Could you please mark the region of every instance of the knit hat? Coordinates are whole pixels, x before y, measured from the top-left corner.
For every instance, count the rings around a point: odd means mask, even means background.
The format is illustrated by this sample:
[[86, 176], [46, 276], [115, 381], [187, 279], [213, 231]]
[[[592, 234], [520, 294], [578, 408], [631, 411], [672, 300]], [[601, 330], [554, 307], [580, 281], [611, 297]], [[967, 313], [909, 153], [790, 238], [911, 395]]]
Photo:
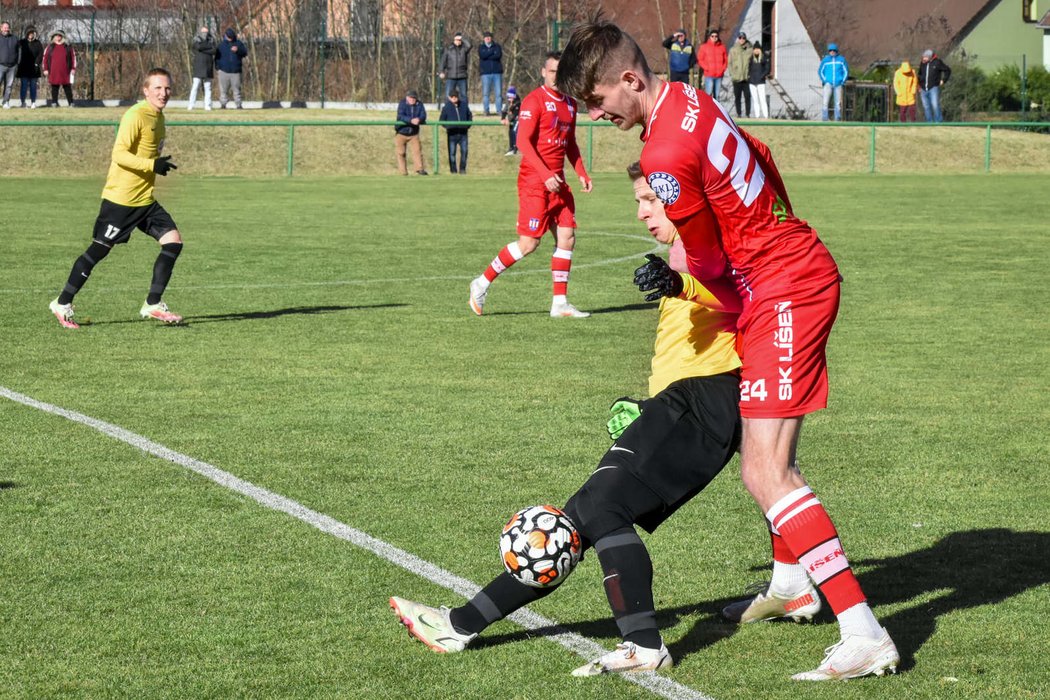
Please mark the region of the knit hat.
[[416, 90], [408, 90], [406, 93], [406, 97], [411, 97], [417, 99], [418, 99], [418, 94]]
[[516, 87], [512, 85], [508, 87], [507, 92], [507, 96], [510, 97], [515, 97], [517, 96], [517, 92]]
[[922, 56], [925, 58], [932, 58], [934, 54], [934, 52], [930, 49], [928, 49], [923, 52]]
[[56, 36], [60, 36], [64, 38], [65, 38], [65, 34], [63, 30], [56, 30], [52, 33], [51, 37], [52, 39]]
[[828, 53], [829, 52], [833, 51], [838, 52], [838, 48], [837, 43], [829, 43], [827, 49]]
[[225, 30], [225, 36], [231, 40], [236, 40], [237, 36], [235, 31], [232, 27]]

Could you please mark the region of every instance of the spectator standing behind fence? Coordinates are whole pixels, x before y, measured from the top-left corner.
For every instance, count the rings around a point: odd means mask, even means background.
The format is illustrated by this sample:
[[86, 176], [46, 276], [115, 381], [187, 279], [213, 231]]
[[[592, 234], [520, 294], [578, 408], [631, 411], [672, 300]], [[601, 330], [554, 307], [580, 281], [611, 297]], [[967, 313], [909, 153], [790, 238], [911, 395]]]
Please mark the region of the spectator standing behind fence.
[[833, 95], [834, 99], [834, 121], [842, 121], [842, 108], [843, 86], [848, 76], [848, 65], [845, 59], [839, 54], [837, 43], [829, 43], [827, 53], [819, 64], [818, 73], [822, 85], [823, 97], [822, 120], [829, 121], [829, 105]]
[[[446, 131], [448, 152], [449, 168], [451, 173], [466, 174], [468, 151], [468, 135], [469, 125], [457, 126], [443, 125]], [[440, 115], [440, 122], [473, 122], [473, 116], [467, 104], [461, 101], [460, 96], [457, 90], [453, 90], [442, 109]], [[457, 148], [459, 152], [459, 164], [457, 170], [456, 155]]]
[[17, 71], [19, 52], [19, 40], [11, 31], [10, 25], [7, 21], [0, 23], [0, 89], [2, 89], [2, 109], [10, 109], [10, 95]]
[[[749, 87], [749, 66], [752, 46], [744, 32], [740, 32], [734, 45], [728, 52], [728, 71], [733, 84], [735, 109], [737, 118], [744, 116], [751, 117], [752, 106], [751, 93]], [[745, 107], [742, 112], [741, 105], [743, 100]]]
[[19, 56], [17, 76], [20, 80], [20, 100], [22, 109], [27, 106], [26, 101], [27, 93], [29, 97], [28, 107], [32, 110], [36, 108], [38, 80], [41, 74], [41, 70], [44, 48], [38, 37], [37, 30], [33, 25], [26, 28], [25, 37], [19, 41]]
[[76, 55], [73, 47], [65, 43], [65, 35], [63, 31], [57, 30], [51, 35], [51, 42], [45, 50], [43, 55], [42, 62], [43, 75], [49, 80], [51, 98], [49, 104], [53, 107], [58, 107], [58, 91], [62, 88], [70, 107], [74, 107], [72, 89], [77, 63]]
[[717, 101], [722, 79], [725, 73], [728, 61], [727, 50], [720, 40], [719, 30], [711, 28], [708, 32], [708, 38], [700, 48], [698, 61], [703, 73], [703, 81], [704, 91]]
[[517, 148], [517, 130], [518, 122], [521, 106], [521, 102], [514, 85], [508, 87], [506, 96], [507, 100], [501, 115], [501, 123], [508, 126], [508, 150], [504, 156], [508, 156], [521, 155]]
[[918, 74], [918, 90], [923, 105], [924, 117], [927, 122], [934, 122], [941, 123], [943, 120], [940, 103], [940, 90], [949, 79], [952, 71], [930, 48], [923, 52]]
[[916, 122], [916, 95], [918, 82], [916, 74], [909, 61], [903, 61], [894, 75], [893, 87], [896, 94], [896, 103], [899, 108], [899, 122]]
[[502, 49], [501, 45], [493, 41], [492, 32], [485, 31], [483, 35], [483, 40], [478, 53], [483, 94], [482, 97], [485, 116], [490, 116], [490, 93], [495, 96], [495, 113], [501, 113], [503, 108], [502, 79], [503, 68], [502, 61]]
[[468, 69], [468, 59], [472, 44], [459, 31], [454, 35], [452, 44], [444, 49], [439, 66], [439, 78], [446, 81], [446, 97], [450, 95], [453, 89], [458, 89], [464, 102], [468, 101], [467, 81]]
[[218, 71], [220, 108], [225, 109], [229, 98], [228, 93], [232, 92], [232, 96], [237, 109], [242, 109], [242, 80], [243, 62], [248, 56], [248, 49], [237, 37], [236, 31], [232, 28], [228, 28], [225, 32], [224, 40], [219, 43], [216, 49], [216, 55], [215, 66]]
[[395, 126], [395, 150], [400, 174], [407, 176], [406, 149], [411, 148], [415, 171], [419, 175], [428, 175], [423, 162], [420, 135], [420, 125], [426, 123], [426, 108], [418, 99], [418, 93], [414, 90], [408, 90], [404, 99], [399, 103], [397, 111], [397, 121], [401, 123]]
[[668, 64], [669, 80], [673, 82], [689, 83], [689, 72], [696, 64], [696, 53], [693, 46], [688, 40], [684, 28], [679, 28], [670, 36], [665, 39], [662, 44], [664, 48], [668, 50], [669, 54]]
[[189, 97], [188, 110], [192, 110], [195, 105], [198, 90], [203, 82], [204, 92], [204, 110], [212, 110], [212, 81], [214, 74], [214, 67], [217, 50], [216, 44], [207, 26], [202, 26], [193, 40], [191, 47], [193, 74], [191, 91]]
[[748, 64], [748, 79], [751, 101], [754, 106], [754, 117], [761, 119], [769, 119], [769, 114], [765, 83], [770, 73], [769, 60], [765, 54], [760, 43], [756, 42], [752, 47], [751, 55]]

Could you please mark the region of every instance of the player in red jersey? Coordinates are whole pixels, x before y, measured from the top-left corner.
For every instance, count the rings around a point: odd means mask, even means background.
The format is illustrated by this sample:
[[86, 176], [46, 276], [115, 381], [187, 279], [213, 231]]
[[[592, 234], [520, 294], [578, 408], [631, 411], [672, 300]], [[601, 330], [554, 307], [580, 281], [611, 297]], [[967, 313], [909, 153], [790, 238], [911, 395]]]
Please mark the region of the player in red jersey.
[[576, 141], [576, 105], [573, 99], [562, 94], [554, 87], [561, 53], [552, 52], [547, 55], [541, 74], [545, 82], [522, 100], [518, 124], [517, 145], [522, 157], [518, 178], [519, 210], [517, 224], [518, 240], [504, 247], [481, 275], [471, 282], [469, 301], [474, 314], [481, 315], [489, 286], [499, 274], [537, 248], [543, 235], [549, 230], [556, 234], [556, 247], [551, 260], [553, 283], [552, 317], [584, 318], [591, 314], [577, 309], [567, 301], [567, 288], [575, 240], [575, 204], [572, 192], [564, 176], [564, 160], [568, 158], [578, 176], [583, 192], [591, 192], [592, 186]]
[[818, 669], [794, 675], [797, 680], [844, 679], [895, 670], [900, 658], [894, 643], [875, 618], [844, 553], [833, 523], [795, 466], [796, 449], [804, 415], [827, 406], [826, 343], [838, 309], [840, 277], [833, 258], [810, 226], [794, 215], [783, 183], [767, 146], [741, 130], [714, 100], [689, 85], [665, 82], [654, 76], [636, 42], [613, 23], [601, 21], [577, 26], [564, 53], [557, 83], [562, 92], [582, 98], [592, 119], [608, 119], [624, 130], [643, 125], [641, 165], [650, 185], [663, 202], [686, 247], [690, 272], [704, 283], [721, 274], [728, 260], [745, 304], [738, 325], [738, 347], [742, 358], [740, 406], [743, 426], [741, 469], [744, 484], [765, 514], [774, 544], [774, 575], [769, 587], [755, 598], [725, 609], [726, 615], [742, 621], [796, 616], [799, 607], [814, 606], [816, 596], [805, 574], [819, 587], [839, 620], [842, 640], [830, 648]]

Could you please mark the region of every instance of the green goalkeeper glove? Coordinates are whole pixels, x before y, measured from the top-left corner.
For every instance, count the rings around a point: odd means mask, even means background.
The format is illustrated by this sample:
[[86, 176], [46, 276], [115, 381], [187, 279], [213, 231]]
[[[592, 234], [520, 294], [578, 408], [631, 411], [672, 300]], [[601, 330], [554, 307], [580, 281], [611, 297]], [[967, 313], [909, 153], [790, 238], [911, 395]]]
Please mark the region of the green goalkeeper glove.
[[640, 401], [627, 397], [620, 397], [610, 408], [611, 417], [607, 423], [607, 429], [611, 439], [615, 440], [619, 438], [632, 422], [640, 416], [642, 410]]

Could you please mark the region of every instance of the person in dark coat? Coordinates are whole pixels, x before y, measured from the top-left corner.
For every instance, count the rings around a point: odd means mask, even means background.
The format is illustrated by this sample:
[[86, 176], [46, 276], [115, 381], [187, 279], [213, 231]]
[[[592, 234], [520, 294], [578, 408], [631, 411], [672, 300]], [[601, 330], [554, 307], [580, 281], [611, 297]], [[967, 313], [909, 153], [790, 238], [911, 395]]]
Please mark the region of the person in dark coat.
[[483, 107], [485, 116], [490, 116], [490, 93], [494, 95], [495, 113], [501, 113], [503, 104], [502, 85], [503, 66], [502, 61], [502, 49], [501, 45], [493, 41], [492, 32], [485, 31], [483, 35], [483, 42], [478, 46], [479, 65], [481, 74]]
[[439, 78], [446, 81], [446, 96], [450, 95], [453, 89], [458, 89], [464, 102], [468, 101], [467, 95], [468, 57], [473, 45], [461, 32], [457, 32], [454, 36], [452, 44], [444, 49], [439, 66]]
[[[468, 151], [468, 135], [469, 125], [457, 126], [443, 124], [446, 131], [448, 148], [449, 167], [451, 173], [466, 174]], [[473, 115], [468, 105], [461, 101], [458, 90], [453, 90], [442, 110], [440, 116], [440, 122], [473, 122]], [[457, 147], [459, 151], [459, 164], [457, 170], [456, 157]]]
[[941, 123], [943, 119], [940, 102], [940, 93], [941, 89], [951, 76], [951, 70], [930, 48], [923, 52], [918, 72], [918, 88], [926, 121]]
[[422, 154], [421, 141], [419, 133], [421, 125], [426, 123], [427, 116], [425, 106], [418, 100], [418, 93], [414, 90], [408, 90], [404, 99], [399, 102], [396, 118], [398, 123], [395, 127], [395, 150], [400, 174], [408, 176], [406, 157], [406, 149], [411, 149], [414, 164], [417, 174], [424, 176], [428, 174], [425, 168]]
[[69, 107], [74, 107], [72, 89], [77, 63], [75, 51], [71, 45], [66, 44], [64, 31], [56, 30], [51, 37], [51, 42], [45, 50], [42, 59], [42, 72], [49, 82], [51, 93], [50, 106], [57, 107], [59, 87], [63, 89]]
[[501, 123], [508, 126], [508, 141], [509, 147], [504, 156], [509, 156], [520, 155], [516, 144], [517, 138], [517, 129], [521, 106], [521, 100], [514, 85], [510, 85], [507, 90], [505, 107], [501, 113]]
[[20, 95], [21, 107], [25, 108], [27, 93], [30, 98], [28, 107], [32, 109], [36, 107], [38, 80], [41, 74], [41, 70], [44, 48], [38, 37], [37, 29], [33, 26], [28, 26], [24, 38], [19, 41], [19, 59], [17, 71], [17, 76], [20, 80]]
[[10, 109], [9, 103], [13, 82], [16, 76], [19, 52], [19, 40], [11, 31], [9, 21], [0, 22], [0, 93], [2, 93], [2, 109]]
[[210, 112], [212, 103], [212, 83], [215, 58], [217, 51], [216, 43], [207, 26], [202, 26], [192, 42], [191, 50], [192, 66], [192, 85], [188, 103], [188, 110], [193, 110], [198, 90], [202, 83], [204, 87], [204, 109]]
[[248, 56], [248, 49], [238, 38], [234, 28], [228, 28], [224, 35], [224, 40], [220, 42], [216, 48], [216, 57], [215, 66], [218, 71], [220, 108], [225, 109], [231, 91], [237, 109], [242, 109], [241, 79], [243, 68], [243, 62]]

